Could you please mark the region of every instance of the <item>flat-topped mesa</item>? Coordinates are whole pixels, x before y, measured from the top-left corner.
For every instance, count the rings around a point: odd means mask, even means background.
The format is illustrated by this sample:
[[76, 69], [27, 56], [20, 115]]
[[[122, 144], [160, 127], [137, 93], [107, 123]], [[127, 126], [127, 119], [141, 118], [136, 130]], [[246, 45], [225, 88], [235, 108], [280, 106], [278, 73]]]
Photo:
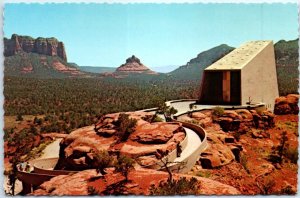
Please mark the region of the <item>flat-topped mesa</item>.
[[21, 52], [41, 54], [51, 56], [57, 56], [64, 60], [64, 61], [68, 61], [67, 60], [64, 44], [53, 37], [49, 38], [45, 38], [39, 37], [35, 39], [29, 36], [22, 36], [15, 34], [13, 34], [10, 39], [4, 38], [4, 55], [7, 56], [11, 56]]
[[152, 71], [147, 67], [140, 62], [140, 59], [133, 55], [132, 56], [127, 59], [126, 58], [126, 63], [121, 65], [121, 66], [116, 69], [117, 72], [121, 72], [136, 73], [145, 73], [143, 72], [152, 73], [156, 73]]

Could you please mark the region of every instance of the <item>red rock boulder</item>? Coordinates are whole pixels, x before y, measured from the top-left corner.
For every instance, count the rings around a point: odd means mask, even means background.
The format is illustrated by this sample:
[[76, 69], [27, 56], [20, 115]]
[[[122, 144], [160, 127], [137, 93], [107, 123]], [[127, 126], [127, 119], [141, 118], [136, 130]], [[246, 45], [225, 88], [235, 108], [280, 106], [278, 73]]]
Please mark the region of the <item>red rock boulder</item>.
[[284, 96], [277, 98], [276, 97], [275, 104], [274, 113], [278, 115], [291, 114], [298, 114], [299, 112], [298, 102], [299, 100], [299, 95], [294, 94], [290, 94], [285, 97]]
[[159, 123], [148, 123], [143, 125], [137, 126], [135, 132], [131, 135], [130, 139], [136, 141], [140, 143], [155, 144], [160, 144], [165, 143], [171, 139], [175, 133], [182, 131], [183, 131], [182, 125], [179, 123], [172, 123], [168, 122], [168, 123], [161, 122]]

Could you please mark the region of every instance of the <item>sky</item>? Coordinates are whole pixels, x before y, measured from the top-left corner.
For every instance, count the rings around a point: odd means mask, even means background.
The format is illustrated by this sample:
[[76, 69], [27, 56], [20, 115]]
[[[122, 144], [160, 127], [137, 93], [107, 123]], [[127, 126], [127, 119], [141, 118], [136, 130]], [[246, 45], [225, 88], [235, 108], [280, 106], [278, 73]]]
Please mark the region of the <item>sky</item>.
[[183, 65], [196, 56], [201, 52], [221, 44], [226, 44], [236, 47], [250, 40], [272, 40], [276, 42], [281, 39], [290, 40], [298, 38], [298, 23], [297, 4], [200, 4], [77, 4], [28, 4], [21, 3], [17, 4], [5, 4], [4, 11], [4, 36], [10, 38], [13, 33], [35, 37], [55, 37], [65, 44], [68, 60], [82, 66], [98, 66], [117, 67], [124, 63], [129, 56], [134, 55], [138, 57], [145, 66], [152, 67], [179, 65]]

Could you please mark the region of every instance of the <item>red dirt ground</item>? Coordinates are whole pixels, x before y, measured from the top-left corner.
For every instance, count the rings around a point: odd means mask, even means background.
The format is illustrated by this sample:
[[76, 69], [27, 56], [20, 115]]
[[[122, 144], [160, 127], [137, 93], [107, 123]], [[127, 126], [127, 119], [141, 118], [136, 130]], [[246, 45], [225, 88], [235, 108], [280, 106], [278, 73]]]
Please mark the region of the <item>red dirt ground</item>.
[[[241, 135], [239, 142], [243, 145], [243, 150], [241, 154], [245, 156], [246, 165], [249, 172], [248, 174], [242, 164], [235, 161], [225, 166], [215, 169], [206, 169], [198, 168], [198, 173], [194, 168], [193, 174], [200, 174], [205, 175], [211, 179], [230, 185], [236, 188], [244, 194], [264, 194], [261, 190], [262, 186], [267, 186], [268, 181], [275, 181], [274, 185], [271, 186], [267, 194], [280, 194], [280, 191], [288, 185], [292, 187], [294, 191], [297, 191], [297, 177], [298, 165], [292, 163], [286, 158], [284, 158], [283, 162], [280, 166], [273, 164], [266, 159], [272, 150], [272, 146], [278, 146], [282, 131], [286, 131], [288, 139], [287, 142], [290, 148], [298, 148], [298, 115], [276, 115], [275, 120], [275, 127], [265, 131], [270, 134], [270, 138], [254, 138], [248, 133]], [[253, 127], [252, 130], [256, 130]]]

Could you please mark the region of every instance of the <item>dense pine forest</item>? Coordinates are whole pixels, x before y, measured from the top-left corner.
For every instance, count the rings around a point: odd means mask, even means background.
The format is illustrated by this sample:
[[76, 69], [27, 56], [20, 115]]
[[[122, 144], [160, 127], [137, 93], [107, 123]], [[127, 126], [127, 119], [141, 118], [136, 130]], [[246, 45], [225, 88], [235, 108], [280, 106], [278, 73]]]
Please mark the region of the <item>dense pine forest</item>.
[[27, 78], [5, 77], [4, 87], [5, 105], [4, 103], [5, 116], [16, 115], [45, 115], [44, 120], [48, 121], [51, 120], [51, 124], [41, 128], [41, 131], [52, 132], [68, 132], [73, 129], [92, 124], [96, 118], [104, 114], [122, 111], [131, 111], [154, 107], [163, 101], [167, 100], [185, 98], [196, 98], [199, 86], [197, 81], [175, 82], [171, 83], [165, 79], [155, 80], [144, 78], [127, 78], [123, 79], [103, 78], [89, 78], [67, 79], [37, 79]]

